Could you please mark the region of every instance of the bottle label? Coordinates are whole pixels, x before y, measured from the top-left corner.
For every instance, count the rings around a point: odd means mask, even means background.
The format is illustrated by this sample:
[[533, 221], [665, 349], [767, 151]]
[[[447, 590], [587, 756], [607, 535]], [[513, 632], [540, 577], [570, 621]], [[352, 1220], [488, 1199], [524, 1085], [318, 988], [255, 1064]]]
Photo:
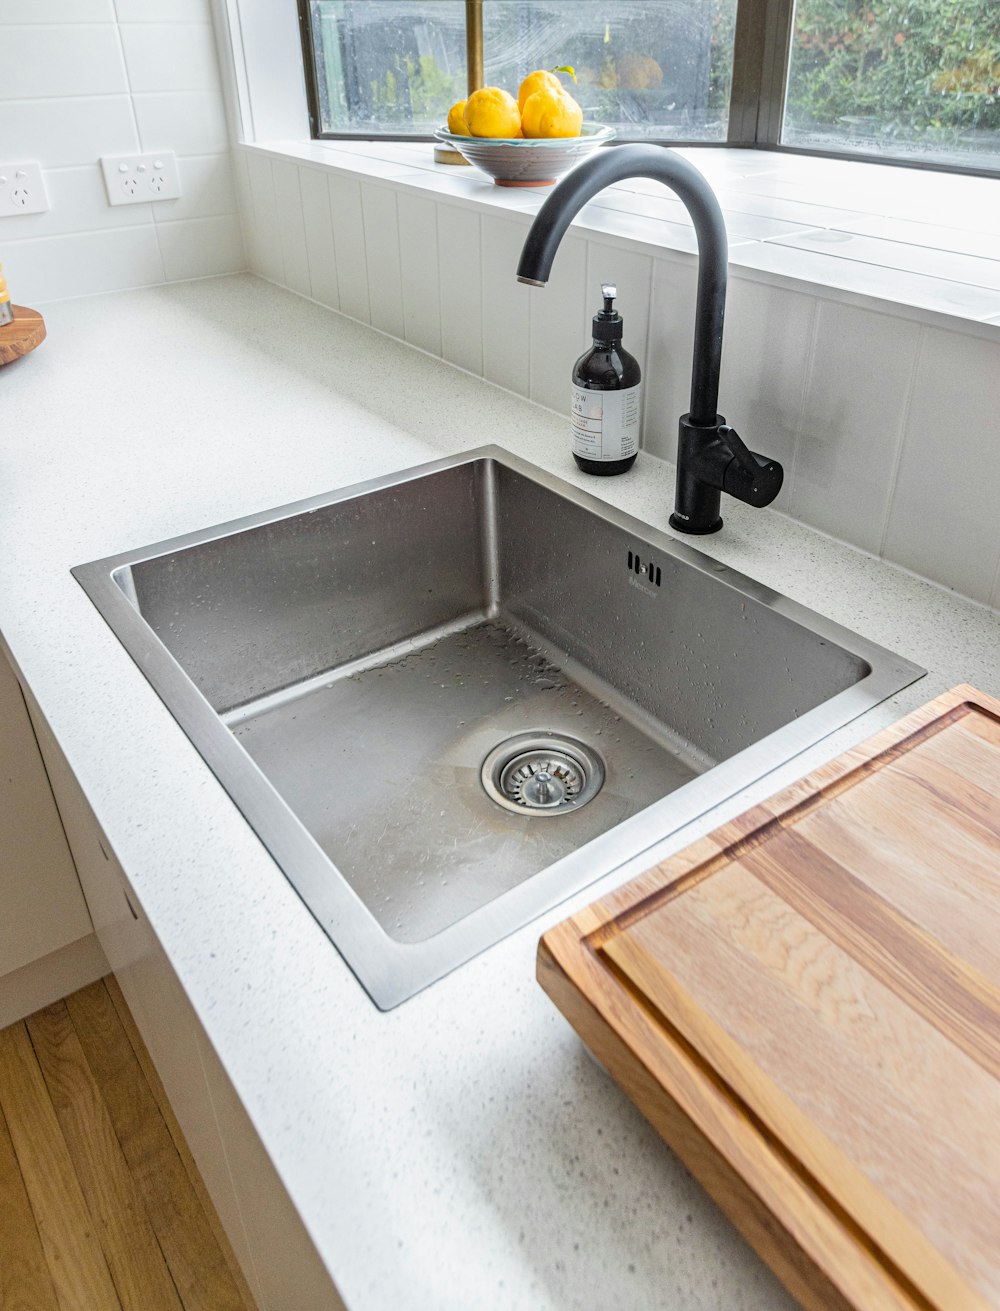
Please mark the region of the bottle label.
[[639, 445], [641, 403], [641, 382], [632, 387], [613, 390], [588, 390], [573, 384], [571, 402], [573, 452], [582, 458], [595, 461], [615, 461], [629, 458], [637, 453]]

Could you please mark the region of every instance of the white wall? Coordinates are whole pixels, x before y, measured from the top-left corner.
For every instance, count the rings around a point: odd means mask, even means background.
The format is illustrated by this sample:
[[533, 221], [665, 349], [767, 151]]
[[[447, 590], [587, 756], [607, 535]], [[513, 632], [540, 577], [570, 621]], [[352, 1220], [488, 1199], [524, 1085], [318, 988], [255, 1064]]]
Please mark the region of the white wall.
[[[235, 152], [251, 267], [263, 276], [541, 403], [565, 413], [572, 360], [589, 344], [588, 330], [600, 280], [616, 280], [626, 325], [625, 346], [640, 358], [645, 382], [643, 449], [673, 459], [677, 417], [688, 408], [693, 326], [695, 263], [693, 256], [609, 233], [577, 228], [563, 241], [546, 290], [516, 284], [513, 272], [533, 215], [516, 193], [493, 191], [486, 205], [449, 192], [449, 183], [412, 166], [413, 154], [383, 146], [379, 162], [316, 148], [317, 162], [301, 162], [244, 145]], [[914, 311], [869, 297], [849, 296], [733, 264], [731, 268], [719, 408], [753, 447], [782, 461], [787, 480], [775, 509], [985, 604], [1000, 608], [1000, 339], [994, 328]]]
[[[39, 161], [51, 205], [49, 213], [0, 218], [0, 256], [14, 303], [33, 305], [53, 299], [225, 273], [246, 267], [232, 174], [230, 147], [208, 0], [0, 0], [0, 48], [3, 52], [0, 86], [0, 162]], [[108, 206], [98, 160], [101, 155], [171, 149], [177, 154], [182, 198], [146, 205]]]

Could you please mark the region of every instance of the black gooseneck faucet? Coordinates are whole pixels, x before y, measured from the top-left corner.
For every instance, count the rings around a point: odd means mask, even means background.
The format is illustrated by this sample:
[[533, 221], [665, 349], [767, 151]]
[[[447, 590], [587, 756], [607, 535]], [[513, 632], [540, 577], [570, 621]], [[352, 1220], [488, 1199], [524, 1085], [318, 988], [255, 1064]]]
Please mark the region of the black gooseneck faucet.
[[628, 144], [603, 149], [573, 169], [555, 188], [539, 210], [525, 241], [517, 272], [519, 282], [544, 287], [559, 243], [578, 210], [605, 187], [632, 177], [645, 177], [662, 182], [677, 193], [690, 213], [696, 232], [699, 256], [690, 410], [680, 418], [675, 509], [669, 521], [673, 528], [690, 534], [707, 534], [721, 529], [720, 504], [723, 491], [752, 506], [763, 507], [775, 499], [782, 485], [783, 471], [779, 463], [750, 451], [717, 410], [727, 278], [728, 246], [723, 216], [715, 196], [703, 175], [682, 157], [663, 146]]

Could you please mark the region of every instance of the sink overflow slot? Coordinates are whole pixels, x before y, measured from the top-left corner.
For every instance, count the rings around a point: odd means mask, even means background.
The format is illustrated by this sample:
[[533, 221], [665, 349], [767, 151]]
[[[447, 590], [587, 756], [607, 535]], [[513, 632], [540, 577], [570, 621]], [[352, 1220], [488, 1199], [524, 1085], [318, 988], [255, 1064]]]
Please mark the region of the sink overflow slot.
[[661, 582], [661, 568], [650, 561], [643, 563], [638, 555], [628, 550], [628, 569], [638, 575], [645, 575], [650, 583], [660, 588]]

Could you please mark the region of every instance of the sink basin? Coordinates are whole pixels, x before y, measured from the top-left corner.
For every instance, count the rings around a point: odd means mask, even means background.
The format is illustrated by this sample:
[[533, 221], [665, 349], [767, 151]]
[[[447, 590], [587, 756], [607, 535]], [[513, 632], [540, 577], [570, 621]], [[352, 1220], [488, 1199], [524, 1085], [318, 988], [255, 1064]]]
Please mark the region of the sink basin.
[[79, 580], [375, 1001], [390, 1007], [915, 679], [923, 670], [498, 448], [490, 447], [73, 569]]

